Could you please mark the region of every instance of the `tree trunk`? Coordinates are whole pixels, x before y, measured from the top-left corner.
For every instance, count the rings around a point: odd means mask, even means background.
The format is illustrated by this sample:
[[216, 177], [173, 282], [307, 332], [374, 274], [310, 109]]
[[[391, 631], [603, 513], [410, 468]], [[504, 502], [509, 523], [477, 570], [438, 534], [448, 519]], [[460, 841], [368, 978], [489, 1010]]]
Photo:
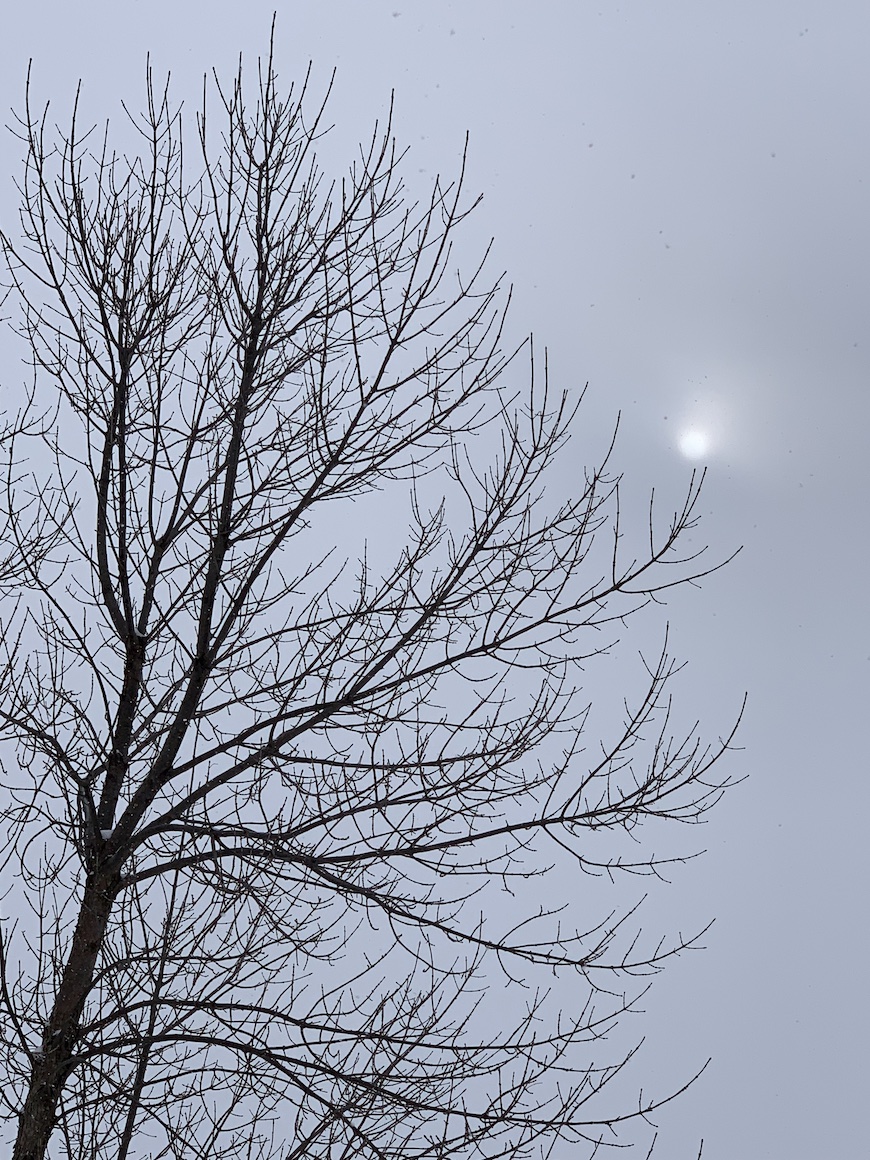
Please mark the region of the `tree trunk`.
[[57, 1121], [57, 1109], [64, 1085], [75, 1066], [74, 1060], [83, 1009], [93, 981], [95, 966], [104, 938], [115, 892], [100, 872], [89, 876], [69, 954], [50, 1018], [47, 1023], [40, 1055], [34, 1057], [29, 1090], [19, 1117], [19, 1129], [12, 1160], [44, 1160], [52, 1133]]

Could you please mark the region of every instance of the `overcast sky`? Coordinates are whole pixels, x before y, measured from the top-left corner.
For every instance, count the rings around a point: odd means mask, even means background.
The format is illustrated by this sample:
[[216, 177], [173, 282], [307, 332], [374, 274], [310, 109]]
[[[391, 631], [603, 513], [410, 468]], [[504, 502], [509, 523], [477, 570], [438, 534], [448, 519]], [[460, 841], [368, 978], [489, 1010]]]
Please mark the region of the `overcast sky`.
[[[709, 466], [704, 533], [718, 554], [746, 545], [737, 562], [698, 592], [683, 593], [669, 608], [676, 651], [690, 661], [684, 692], [712, 732], [727, 727], [746, 688], [751, 701], [732, 772], [750, 778], [726, 800], [702, 837], [709, 851], [657, 906], [670, 930], [717, 915], [705, 954], [687, 956], [659, 981], [647, 1005], [648, 1062], [715, 1060], [700, 1084], [662, 1119], [661, 1156], [693, 1158], [702, 1135], [705, 1160], [856, 1160], [866, 1152], [867, 936], [866, 828], [869, 800], [865, 735], [870, 674], [867, 547], [870, 195], [870, 6], [857, 0], [634, 0], [616, 5], [603, 0], [296, 0], [279, 4], [277, 67], [288, 82], [313, 60], [315, 87], [339, 70], [332, 108], [338, 144], [364, 137], [396, 91], [398, 139], [411, 147], [410, 173], [455, 172], [466, 130], [472, 135], [469, 187], [486, 195], [473, 229], [515, 283], [513, 327], [548, 345], [555, 384], [576, 390], [589, 381], [589, 448], [622, 410], [618, 458], [638, 499], [651, 484], [674, 498], [694, 465]], [[253, 60], [266, 45], [273, 2], [208, 0], [32, 0], [4, 8], [0, 77], [3, 108], [20, 107], [28, 58], [33, 57], [35, 92], [64, 106], [82, 76], [87, 111], [100, 118], [140, 99], [146, 52], [159, 72], [171, 68], [179, 92], [195, 93], [205, 68], [229, 70], [242, 50]], [[10, 137], [2, 143], [3, 172], [15, 172], [20, 149]], [[15, 203], [8, 179], [0, 203], [7, 224]]]

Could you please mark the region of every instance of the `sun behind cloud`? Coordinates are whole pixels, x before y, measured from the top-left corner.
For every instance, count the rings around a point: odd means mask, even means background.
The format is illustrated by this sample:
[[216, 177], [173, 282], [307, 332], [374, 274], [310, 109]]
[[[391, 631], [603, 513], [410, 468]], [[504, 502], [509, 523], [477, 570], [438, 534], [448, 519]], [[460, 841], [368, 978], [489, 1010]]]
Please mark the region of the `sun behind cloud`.
[[699, 427], [687, 427], [681, 433], [678, 440], [679, 451], [687, 458], [695, 460], [705, 458], [710, 450], [711, 441], [707, 433]]

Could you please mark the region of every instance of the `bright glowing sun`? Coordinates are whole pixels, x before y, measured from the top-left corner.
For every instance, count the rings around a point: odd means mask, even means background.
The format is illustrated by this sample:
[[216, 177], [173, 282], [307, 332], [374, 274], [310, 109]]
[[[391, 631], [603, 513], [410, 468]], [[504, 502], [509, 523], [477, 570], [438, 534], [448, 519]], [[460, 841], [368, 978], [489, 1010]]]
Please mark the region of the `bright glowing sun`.
[[679, 448], [682, 454], [690, 459], [699, 459], [704, 457], [709, 450], [710, 442], [706, 433], [696, 428], [691, 428], [684, 431], [679, 437]]

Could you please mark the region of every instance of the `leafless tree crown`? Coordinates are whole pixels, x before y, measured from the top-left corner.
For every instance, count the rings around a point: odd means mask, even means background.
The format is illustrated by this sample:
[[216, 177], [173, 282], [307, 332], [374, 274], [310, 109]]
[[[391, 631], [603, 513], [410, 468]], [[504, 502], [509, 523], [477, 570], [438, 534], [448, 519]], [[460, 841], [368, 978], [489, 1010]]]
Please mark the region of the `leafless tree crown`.
[[448, 1157], [580, 1156], [632, 1141], [671, 1089], [629, 1097], [625, 1074], [635, 1050], [606, 1040], [654, 971], [693, 940], [645, 941], [632, 904], [602, 922], [589, 905], [592, 877], [659, 872], [639, 838], [662, 819], [699, 821], [725, 784], [713, 767], [729, 740], [710, 746], [671, 725], [672, 660], [663, 652], [614, 736], [595, 746], [586, 737], [589, 668], [633, 612], [706, 571], [681, 545], [696, 519], [697, 481], [670, 520], [649, 519], [649, 540], [626, 555], [617, 477], [606, 464], [577, 477], [573, 497], [548, 500], [544, 486], [577, 409], [552, 392], [528, 345], [503, 354], [504, 292], [480, 264], [460, 277], [451, 248], [468, 210], [460, 178], [416, 202], [406, 193], [389, 123], [377, 129], [343, 177], [329, 182], [316, 163], [325, 105], [308, 114], [305, 87], [282, 96], [269, 58], [248, 99], [241, 73], [228, 88], [215, 81], [182, 151], [181, 115], [150, 78], [135, 151], [113, 152], [108, 131], [59, 130], [29, 99], [16, 131], [25, 148], [20, 226], [3, 233], [9, 308], [31, 355], [32, 384], [3, 430], [0, 717], [3, 738], [0, 1131], [16, 1160], [221, 1160], [444, 1160]]

